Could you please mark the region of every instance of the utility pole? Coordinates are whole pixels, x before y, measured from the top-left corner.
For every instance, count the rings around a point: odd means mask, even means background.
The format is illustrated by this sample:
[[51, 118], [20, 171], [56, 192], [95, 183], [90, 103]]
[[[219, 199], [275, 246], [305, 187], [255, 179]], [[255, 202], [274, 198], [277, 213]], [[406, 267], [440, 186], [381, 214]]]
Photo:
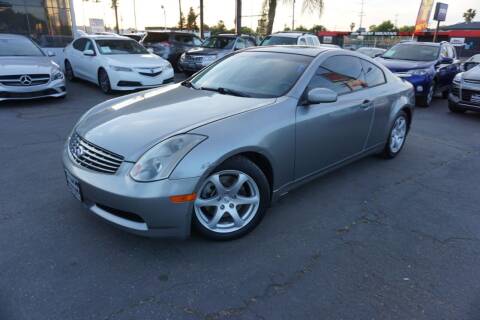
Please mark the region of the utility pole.
[[241, 20], [242, 14], [241, 16], [242, 8], [242, 0], [236, 0], [236, 20], [235, 18], [236, 26], [236, 33], [237, 35], [241, 35]]
[[294, 31], [295, 29], [295, 2], [297, 1], [293, 0], [292, 3], [292, 29], [290, 30]]
[[166, 10], [164, 6], [165, 5], [161, 5], [161, 9], [163, 9], [164, 17], [164, 30], [167, 30], [166, 17]]
[[119, 30], [118, 13], [118, 0], [112, 0], [112, 6], [114, 10], [115, 16], [115, 23], [116, 21], [115, 29], [117, 34], [119, 34]]
[[361, 0], [361, 4], [360, 19], [359, 30], [361, 30], [363, 26], [363, 17], [365, 16], [364, 12], [364, 8], [365, 0]]
[[204, 26], [203, 19], [204, 15], [203, 10], [203, 0], [200, 0], [200, 38], [203, 39], [204, 37], [204, 29], [203, 24]]
[[181, 0], [179, 0], [179, 24], [180, 30], [183, 30], [183, 24], [182, 15]]
[[136, 0], [133, 0], [134, 18], [135, 31], [138, 31], [137, 24], [136, 9]]

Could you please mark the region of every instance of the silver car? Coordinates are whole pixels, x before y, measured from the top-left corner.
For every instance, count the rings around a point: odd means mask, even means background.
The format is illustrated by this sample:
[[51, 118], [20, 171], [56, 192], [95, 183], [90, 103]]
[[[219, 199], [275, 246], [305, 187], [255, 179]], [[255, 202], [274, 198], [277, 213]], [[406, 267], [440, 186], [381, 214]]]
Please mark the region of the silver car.
[[131, 232], [151, 236], [188, 237], [192, 224], [201, 234], [214, 239], [232, 239], [246, 234], [259, 223], [271, 203], [301, 184], [352, 161], [373, 154], [383, 154], [387, 159], [397, 156], [404, 145], [412, 119], [414, 100], [412, 85], [394, 76], [391, 72], [368, 57], [340, 48], [281, 47], [258, 47], [236, 52], [206, 68], [192, 78], [181, 83], [118, 98], [100, 104], [85, 113], [75, 126], [65, 145], [63, 160], [68, 185], [73, 194], [94, 214]]
[[4, 34], [0, 34], [0, 101], [14, 99], [27, 99], [49, 97], [65, 97], [66, 91], [64, 76], [59, 66], [54, 62], [34, 43], [29, 39], [20, 35]]

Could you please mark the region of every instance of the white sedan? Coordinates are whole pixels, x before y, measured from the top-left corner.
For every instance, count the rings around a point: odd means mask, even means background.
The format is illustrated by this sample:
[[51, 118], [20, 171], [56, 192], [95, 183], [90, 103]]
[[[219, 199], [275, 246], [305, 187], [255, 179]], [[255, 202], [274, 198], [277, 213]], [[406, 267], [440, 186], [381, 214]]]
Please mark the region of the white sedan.
[[155, 87], [174, 81], [174, 72], [170, 63], [166, 60], [150, 52], [135, 41], [127, 37], [115, 36], [90, 35], [80, 37], [74, 41], [65, 48], [65, 62], [64, 60], [65, 73], [68, 80], [73, 80], [79, 78], [92, 82], [100, 86], [101, 90], [106, 93], [116, 90], [132, 90]]

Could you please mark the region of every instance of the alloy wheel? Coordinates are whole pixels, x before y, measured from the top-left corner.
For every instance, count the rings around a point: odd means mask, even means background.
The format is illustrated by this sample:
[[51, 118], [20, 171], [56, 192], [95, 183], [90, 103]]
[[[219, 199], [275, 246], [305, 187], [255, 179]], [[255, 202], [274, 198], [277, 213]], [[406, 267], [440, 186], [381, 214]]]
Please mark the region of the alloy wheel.
[[435, 92], [436, 88], [435, 90], [435, 82], [433, 82], [430, 86], [430, 87], [427, 97], [427, 104], [430, 105], [433, 99]]
[[194, 204], [194, 208], [195, 214], [199, 222], [207, 229], [216, 233], [229, 233], [234, 232], [243, 228], [255, 217], [259, 209], [260, 203], [260, 191], [255, 181], [249, 175], [237, 170], [225, 170], [213, 174], [207, 178], [201, 187]]
[[395, 121], [394, 125], [391, 132], [390, 141], [390, 149], [392, 153], [396, 153], [399, 152], [403, 145], [404, 144], [407, 132], [407, 121], [405, 117], [403, 116], [399, 116]]

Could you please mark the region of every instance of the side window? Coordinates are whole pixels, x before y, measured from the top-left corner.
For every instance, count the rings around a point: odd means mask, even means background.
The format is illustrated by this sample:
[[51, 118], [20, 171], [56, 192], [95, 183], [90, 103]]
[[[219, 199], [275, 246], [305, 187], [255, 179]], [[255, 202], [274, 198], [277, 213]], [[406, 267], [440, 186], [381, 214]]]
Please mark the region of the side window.
[[74, 41], [72, 45], [74, 49], [81, 51], [84, 51], [85, 45], [87, 40], [85, 38], [81, 38], [79, 39]]
[[307, 44], [310, 46], [314, 46], [313, 39], [311, 37], [307, 37], [306, 40], [307, 40]]
[[244, 49], [246, 47], [245, 44], [245, 40], [242, 38], [237, 38], [236, 44], [235, 45], [235, 49]]
[[300, 37], [298, 43], [300, 45], [307, 45], [306, 41], [304, 37]]
[[312, 78], [308, 86], [308, 90], [315, 88], [327, 88], [336, 92], [340, 95], [349, 93], [363, 89], [367, 86], [363, 76], [363, 67], [360, 61], [360, 59], [352, 56], [334, 56], [327, 59], [317, 70], [315, 74]]
[[253, 40], [249, 38], [245, 38], [246, 46], [246, 47], [250, 47], [255, 46], [255, 44]]
[[195, 37], [188, 35], [175, 35], [174, 40], [183, 44], [194, 45], [194, 39]]
[[443, 57], [448, 57], [448, 51], [446, 46], [444, 45], [442, 46], [441, 47], [440, 56]]
[[94, 46], [92, 41], [91, 40], [87, 40], [83, 51], [88, 50], [93, 50], [91, 51], [95, 52]]
[[368, 87], [373, 87], [386, 83], [385, 75], [381, 69], [375, 65], [367, 61], [362, 59], [361, 62], [362, 63], [365, 80], [366, 83]]

